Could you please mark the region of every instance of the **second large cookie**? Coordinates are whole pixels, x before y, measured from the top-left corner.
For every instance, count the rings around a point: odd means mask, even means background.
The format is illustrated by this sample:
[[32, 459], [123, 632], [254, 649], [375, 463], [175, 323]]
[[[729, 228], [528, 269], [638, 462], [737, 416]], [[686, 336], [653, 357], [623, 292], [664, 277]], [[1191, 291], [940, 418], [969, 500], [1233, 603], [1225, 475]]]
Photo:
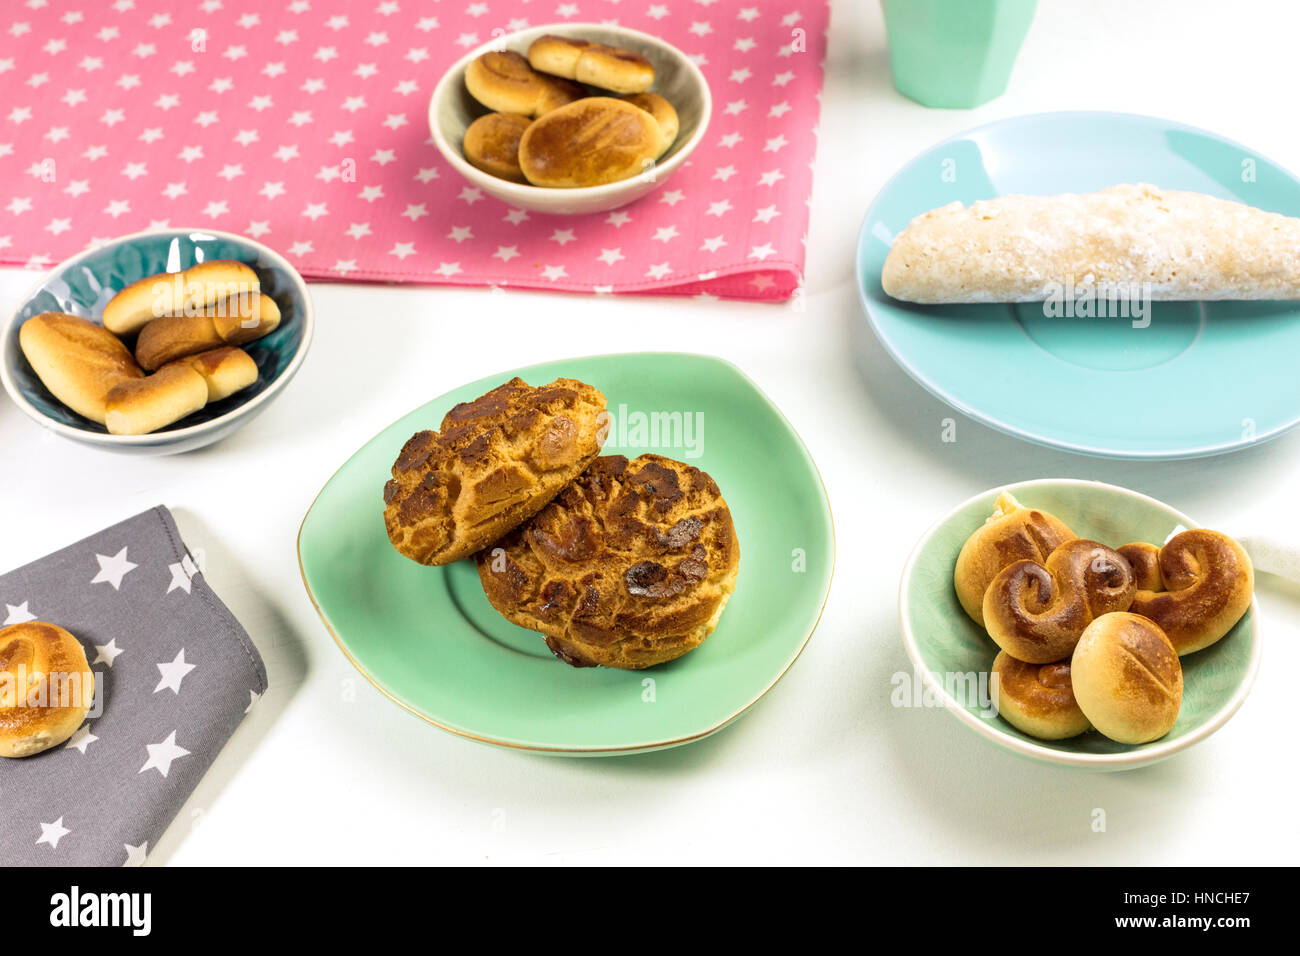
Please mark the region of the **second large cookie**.
[[444, 565], [470, 556], [538, 512], [598, 456], [606, 424], [604, 395], [578, 379], [560, 379], [536, 389], [517, 377], [473, 401], [455, 406], [444, 418], [438, 431], [419, 431], [403, 446], [384, 489], [385, 525], [394, 547], [401, 553], [425, 565]]
[[511, 622], [543, 633], [552, 652], [572, 665], [640, 669], [677, 658], [698, 646], [712, 632], [734, 588], [738, 569], [739, 547], [730, 512], [714, 480], [697, 468], [658, 455], [644, 455], [630, 462], [623, 456], [601, 457], [531, 520], [477, 556], [480, 578], [489, 601]]

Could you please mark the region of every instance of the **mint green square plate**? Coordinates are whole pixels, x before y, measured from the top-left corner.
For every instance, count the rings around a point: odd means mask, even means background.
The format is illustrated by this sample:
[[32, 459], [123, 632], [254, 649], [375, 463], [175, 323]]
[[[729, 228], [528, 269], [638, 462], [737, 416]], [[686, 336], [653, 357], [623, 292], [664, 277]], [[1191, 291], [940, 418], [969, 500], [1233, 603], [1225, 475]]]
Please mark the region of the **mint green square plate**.
[[1273, 438], [1300, 423], [1300, 389], [1294, 358], [1300, 351], [1300, 301], [1153, 302], [1147, 329], [1122, 319], [1046, 318], [1040, 304], [924, 306], [894, 300], [881, 289], [881, 270], [892, 241], [917, 214], [953, 201], [970, 202], [1014, 193], [1046, 195], [1095, 191], [1119, 183], [1150, 182], [1162, 188], [1202, 192], [1291, 216], [1300, 216], [1300, 179], [1252, 150], [1206, 131], [1150, 117], [1110, 113], [1066, 112], [1016, 117], [974, 129], [939, 144], [912, 160], [883, 188], [867, 214], [858, 243], [856, 267], [860, 297], [870, 324], [885, 349], [919, 384], [961, 412], [996, 429], [1041, 444], [1092, 455], [1139, 459], [1177, 459], [1223, 453]]
[[1043, 741], [1026, 735], [980, 704], [968, 676], [989, 671], [999, 650], [984, 630], [966, 615], [957, 600], [952, 582], [956, 559], [963, 542], [991, 515], [997, 495], [1007, 490], [1027, 507], [1049, 511], [1061, 518], [1078, 535], [1115, 547], [1137, 540], [1161, 545], [1176, 531], [1199, 526], [1192, 519], [1157, 500], [1117, 486], [1077, 479], [1040, 479], [994, 488], [965, 502], [935, 524], [916, 546], [903, 572], [900, 588], [900, 620], [907, 653], [930, 693], [963, 723], [1002, 748], [1043, 762], [1099, 770], [1131, 769], [1160, 761], [1208, 737], [1224, 725], [1245, 701], [1258, 671], [1261, 650], [1257, 629], [1258, 610], [1255, 603], [1229, 634], [1205, 650], [1181, 658], [1184, 676], [1184, 697], [1176, 725], [1160, 740], [1137, 746], [1116, 743], [1093, 731], [1064, 741]]
[[[419, 717], [456, 734], [500, 746], [569, 755], [633, 753], [686, 744], [717, 731], [752, 706], [791, 666], [814, 631], [828, 593], [834, 562], [834, 537], [829, 506], [820, 476], [803, 443], [775, 406], [736, 367], [717, 358], [690, 354], [641, 353], [580, 358], [502, 372], [445, 394], [397, 421], [353, 455], [324, 487], [303, 521], [297, 545], [304, 584], [325, 625], [349, 659], [382, 692]], [[508, 623], [487, 603], [471, 560], [440, 568], [422, 567], [394, 551], [384, 529], [382, 489], [400, 448], [415, 431], [436, 427], [452, 405], [475, 398], [516, 375], [537, 386], [563, 376], [581, 379], [604, 391], [613, 420], [604, 453], [634, 455], [652, 451], [695, 464], [716, 479], [733, 515], [742, 554], [736, 589], [715, 631], [700, 648], [670, 663], [643, 671], [573, 668], [553, 658], [539, 634]], [[650, 427], [655, 412], [682, 412], [683, 427]]]

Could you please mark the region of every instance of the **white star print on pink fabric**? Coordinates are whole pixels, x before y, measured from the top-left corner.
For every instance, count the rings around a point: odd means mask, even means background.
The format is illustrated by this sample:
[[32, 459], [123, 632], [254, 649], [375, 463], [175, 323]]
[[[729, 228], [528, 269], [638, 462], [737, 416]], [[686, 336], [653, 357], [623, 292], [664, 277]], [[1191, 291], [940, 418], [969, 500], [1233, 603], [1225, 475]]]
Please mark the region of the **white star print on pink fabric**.
[[[314, 0], [274, 6], [261, 0], [206, 0], [193, 6], [180, 27], [174, 0], [135, 0], [131, 3], [79, 4], [75, 26], [61, 3], [28, 6], [0, 27], [0, 263], [44, 266], [80, 251], [90, 238], [126, 234], [161, 221], [201, 225], [254, 236], [283, 253], [309, 278], [427, 282], [597, 292], [650, 292], [784, 300], [800, 286], [828, 12], [824, 0], [792, 0], [778, 10], [750, 0], [636, 4], [611, 0], [572, 0], [541, 10], [521, 0], [429, 5], [381, 0], [360, 16], [351, 0]], [[434, 85], [455, 58], [499, 34], [546, 21], [611, 21], [665, 38], [702, 66], [716, 103], [712, 124], [689, 162], [666, 185], [623, 211], [571, 218], [515, 210], [467, 183], [431, 145], [423, 111]]]

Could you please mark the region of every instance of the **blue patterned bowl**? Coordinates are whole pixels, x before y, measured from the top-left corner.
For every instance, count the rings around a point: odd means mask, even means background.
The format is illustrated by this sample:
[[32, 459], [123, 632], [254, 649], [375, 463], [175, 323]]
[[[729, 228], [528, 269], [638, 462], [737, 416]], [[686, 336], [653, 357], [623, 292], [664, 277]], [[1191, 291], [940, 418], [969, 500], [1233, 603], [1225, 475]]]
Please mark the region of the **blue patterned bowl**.
[[[247, 423], [283, 390], [303, 362], [312, 338], [314, 321], [311, 300], [304, 280], [285, 259], [257, 241], [230, 234], [195, 228], [158, 230], [126, 236], [92, 248], [62, 263], [43, 278], [20, 302], [0, 343], [0, 377], [8, 394], [29, 417], [62, 436], [107, 450], [140, 455], [162, 455], [195, 449], [222, 439]], [[183, 270], [197, 263], [217, 259], [234, 259], [250, 265], [258, 274], [262, 290], [276, 301], [283, 317], [280, 326], [269, 335], [244, 347], [260, 369], [253, 386], [203, 409], [160, 431], [138, 436], [110, 435], [103, 425], [84, 418], [60, 403], [43, 385], [21, 351], [18, 331], [25, 320], [42, 312], [59, 311], [99, 321], [104, 306], [120, 288], [149, 275]]]

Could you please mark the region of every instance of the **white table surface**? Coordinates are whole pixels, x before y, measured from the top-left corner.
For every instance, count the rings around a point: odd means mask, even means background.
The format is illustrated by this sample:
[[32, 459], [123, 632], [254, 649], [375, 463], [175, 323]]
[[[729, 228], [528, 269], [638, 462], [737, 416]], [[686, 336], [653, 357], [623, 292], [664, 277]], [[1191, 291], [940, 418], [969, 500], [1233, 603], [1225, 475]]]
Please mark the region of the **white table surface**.
[[[858, 862], [1154, 864], [1293, 863], [1300, 849], [1289, 674], [1300, 671], [1300, 587], [1261, 575], [1258, 591], [1265, 651], [1261, 678], [1240, 713], [1211, 739], [1152, 769], [1092, 775], [1034, 764], [987, 745], [943, 711], [890, 707], [890, 676], [908, 669], [897, 626], [897, 577], [914, 542], [934, 519], [968, 496], [1004, 482], [1050, 475], [1102, 479], [1158, 496], [1207, 524], [1238, 532], [1264, 525], [1294, 534], [1300, 433], [1228, 457], [1184, 463], [1120, 463], [1043, 450], [959, 418], [956, 444], [939, 440], [948, 409], [913, 383], [864, 331], [850, 267], [857, 229], [869, 202], [896, 167], [936, 141], [977, 123], [1026, 112], [1080, 107], [1146, 112], [1212, 129], [1300, 169], [1300, 128], [1293, 103], [1300, 6], [1286, 1], [1044, 0], [1007, 95], [975, 111], [925, 111], [891, 89], [878, 3], [834, 2], [809, 244], [807, 292], [799, 307], [363, 285], [313, 285], [319, 320], [313, 352], [289, 390], [247, 429], [209, 450], [157, 460], [108, 456], [46, 434], [7, 401], [0, 404], [0, 568], [14, 567], [161, 501], [172, 508], [190, 545], [206, 550], [208, 580], [249, 630], [266, 661], [272, 685], [151, 855], [151, 864]], [[500, 370], [573, 355], [666, 348], [715, 353], [736, 362], [776, 401], [806, 440], [828, 487], [839, 539], [835, 581], [820, 627], [799, 662], [748, 716], [710, 739], [668, 752], [612, 759], [560, 759], [492, 749], [446, 734], [395, 707], [352, 669], [319, 621], [301, 585], [294, 544], [301, 518], [325, 480], [362, 443], [401, 414], [451, 388]], [[10, 310], [34, 274], [0, 269], [0, 308]], [[1106, 811], [1106, 832], [1092, 830], [1095, 808]]]

